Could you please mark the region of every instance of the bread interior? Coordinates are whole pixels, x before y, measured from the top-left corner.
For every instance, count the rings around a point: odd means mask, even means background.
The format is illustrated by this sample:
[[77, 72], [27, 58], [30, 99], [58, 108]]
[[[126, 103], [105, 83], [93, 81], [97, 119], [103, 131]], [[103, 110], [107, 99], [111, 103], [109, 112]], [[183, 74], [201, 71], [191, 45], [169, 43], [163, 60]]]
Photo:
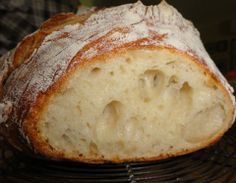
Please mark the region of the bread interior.
[[128, 50], [105, 59], [96, 60], [92, 62], [80, 66], [69, 78], [59, 91], [50, 98], [47, 106], [44, 107], [40, 120], [37, 124], [37, 128], [45, 142], [49, 143], [53, 149], [64, 153], [66, 157], [75, 157], [81, 156], [87, 159], [104, 159], [108, 160], [121, 159], [152, 158], [167, 154], [173, 154], [200, 148], [205, 146], [218, 136], [222, 135], [226, 131], [230, 124], [229, 117], [233, 111], [229, 107], [230, 99], [226, 95], [222, 88], [202, 69], [196, 64], [191, 61], [190, 58], [164, 49], [154, 50], [139, 49], [137, 50]]

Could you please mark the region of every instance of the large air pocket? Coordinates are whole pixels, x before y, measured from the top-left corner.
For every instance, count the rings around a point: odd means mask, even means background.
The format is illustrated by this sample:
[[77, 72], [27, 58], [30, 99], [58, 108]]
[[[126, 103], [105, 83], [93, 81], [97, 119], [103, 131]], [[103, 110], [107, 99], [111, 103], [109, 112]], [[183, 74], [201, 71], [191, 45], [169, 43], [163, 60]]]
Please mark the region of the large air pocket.
[[187, 122], [187, 124], [183, 127], [182, 131], [183, 137], [186, 141], [193, 143], [197, 143], [205, 141], [207, 141], [211, 138], [221, 129], [225, 119], [225, 112], [223, 106], [219, 104], [217, 104], [213, 106], [205, 109], [196, 113], [191, 120]]
[[165, 74], [161, 71], [157, 69], [149, 69], [151, 70], [147, 70], [142, 74], [140, 75], [139, 80], [139, 86], [141, 97], [143, 98], [144, 102], [150, 101], [151, 99], [151, 98], [159, 96], [163, 91], [164, 90], [165, 78], [166, 78]]

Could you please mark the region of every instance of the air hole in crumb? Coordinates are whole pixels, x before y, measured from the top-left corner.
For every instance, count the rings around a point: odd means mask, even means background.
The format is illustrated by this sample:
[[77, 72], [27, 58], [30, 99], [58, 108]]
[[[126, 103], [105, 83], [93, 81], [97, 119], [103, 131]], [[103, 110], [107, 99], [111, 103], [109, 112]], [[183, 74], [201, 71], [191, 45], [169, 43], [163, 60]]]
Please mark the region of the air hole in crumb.
[[69, 128], [68, 128], [64, 131], [67, 133], [71, 133], [71, 129]]
[[215, 90], [217, 90], [219, 88], [215, 85], [214, 85], [211, 87]]
[[168, 86], [173, 85], [177, 83], [178, 83], [178, 79], [177, 76], [174, 75], [170, 77], [168, 84]]
[[77, 103], [76, 108], [79, 113], [80, 115], [81, 113], [81, 108], [79, 104], [78, 105]]
[[114, 75], [114, 72], [112, 71], [108, 73], [112, 76]]
[[177, 61], [170, 61], [165, 64], [167, 65], [175, 64], [175, 62]]
[[126, 58], [126, 61], [129, 65], [131, 62], [131, 58]]
[[143, 85], [149, 87], [158, 88], [162, 86], [164, 82], [165, 76], [163, 72], [157, 69], [153, 70], [149, 70], [145, 71], [143, 75], [142, 74], [142, 79], [141, 77], [139, 82], [141, 83], [142, 87]]
[[137, 123], [139, 121], [137, 116], [132, 116], [130, 119], [131, 122], [133, 122]]
[[122, 110], [122, 106], [121, 102], [117, 101], [114, 100], [107, 104], [103, 111], [103, 115], [105, 120], [111, 125], [116, 125], [116, 123], [120, 118], [122, 113], [121, 108]]
[[82, 138], [80, 138], [80, 141], [85, 142], [86, 142], [86, 139]]
[[214, 90], [217, 90], [218, 88], [216, 84], [214, 82], [210, 81], [204, 81], [204, 84], [208, 87]]
[[92, 68], [91, 73], [96, 74], [100, 72], [101, 70], [101, 68], [97, 67], [93, 68], [93, 70]]
[[148, 97], [146, 97], [143, 99], [144, 103], [148, 103], [152, 100]]
[[98, 149], [96, 144], [92, 141], [91, 141], [89, 145], [89, 149], [91, 154], [97, 154], [98, 153]]
[[53, 152], [54, 148], [54, 146], [53, 148], [50, 144], [49, 147]]
[[192, 95], [193, 91], [191, 90], [193, 90], [191, 86], [190, 86], [188, 82], [184, 82], [180, 90], [180, 96], [179, 100], [181, 100], [181, 103], [184, 104], [184, 103], [189, 105], [192, 104]]
[[45, 122], [44, 124], [45, 128], [49, 128], [50, 125], [49, 122]]
[[46, 143], [49, 143], [49, 139], [47, 137], [45, 140]]
[[86, 125], [88, 128], [92, 128], [91, 127], [89, 123], [86, 123]]
[[180, 92], [185, 93], [191, 93], [192, 92], [192, 88], [189, 84], [188, 82], [184, 82], [180, 90]]
[[[203, 109], [195, 113], [195, 114], [192, 118], [190, 123], [186, 123], [186, 125], [182, 126], [182, 133], [181, 133], [186, 141], [193, 143], [197, 143], [210, 139], [215, 136], [215, 134], [221, 130], [224, 124], [225, 118], [226, 116], [225, 111], [223, 107], [220, 103], [217, 103]], [[205, 120], [207, 118], [212, 119], [206, 123]], [[194, 132], [194, 133], [191, 132], [195, 131]]]
[[68, 144], [72, 144], [71, 140], [69, 136], [65, 134], [63, 134], [62, 137]]

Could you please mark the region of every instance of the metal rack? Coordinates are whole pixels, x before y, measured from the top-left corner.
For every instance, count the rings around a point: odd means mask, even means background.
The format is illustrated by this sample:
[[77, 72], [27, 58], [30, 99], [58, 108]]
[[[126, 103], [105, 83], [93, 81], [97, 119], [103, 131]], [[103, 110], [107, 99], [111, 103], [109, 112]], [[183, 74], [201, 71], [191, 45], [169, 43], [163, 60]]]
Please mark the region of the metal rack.
[[1, 136], [0, 139], [0, 145], [1, 149], [0, 162], [0, 183], [65, 183], [96, 182], [105, 183], [109, 182], [118, 183], [134, 183], [138, 182], [159, 183], [180, 183], [184, 182], [199, 183], [236, 183], [236, 125], [216, 144], [206, 149], [187, 155], [155, 162], [139, 163], [110, 164], [96, 165], [68, 162], [60, 162], [38, 159], [13, 152]]

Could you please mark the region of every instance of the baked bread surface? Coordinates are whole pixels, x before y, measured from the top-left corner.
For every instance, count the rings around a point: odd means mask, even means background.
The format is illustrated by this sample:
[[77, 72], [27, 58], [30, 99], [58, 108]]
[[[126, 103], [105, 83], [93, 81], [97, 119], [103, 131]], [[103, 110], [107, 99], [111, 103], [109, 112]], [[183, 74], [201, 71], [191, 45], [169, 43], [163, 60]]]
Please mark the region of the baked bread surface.
[[12, 133], [19, 133], [11, 142], [14, 146], [21, 150], [26, 147], [41, 155], [56, 159], [66, 159], [93, 163], [155, 160], [188, 153], [205, 147], [217, 141], [233, 124], [235, 113], [235, 100], [232, 94], [233, 90], [219, 71], [203, 47], [199, 33], [189, 21], [185, 20], [179, 12], [163, 0], [158, 6], [145, 6], [140, 2], [119, 6], [85, 14], [80, 16], [73, 14], [64, 14], [56, 16], [45, 22], [39, 30], [25, 38], [7, 58], [2, 58], [1, 75], [2, 94], [0, 107], [2, 115], [1, 124], [5, 130], [6, 137], [10, 137]]

